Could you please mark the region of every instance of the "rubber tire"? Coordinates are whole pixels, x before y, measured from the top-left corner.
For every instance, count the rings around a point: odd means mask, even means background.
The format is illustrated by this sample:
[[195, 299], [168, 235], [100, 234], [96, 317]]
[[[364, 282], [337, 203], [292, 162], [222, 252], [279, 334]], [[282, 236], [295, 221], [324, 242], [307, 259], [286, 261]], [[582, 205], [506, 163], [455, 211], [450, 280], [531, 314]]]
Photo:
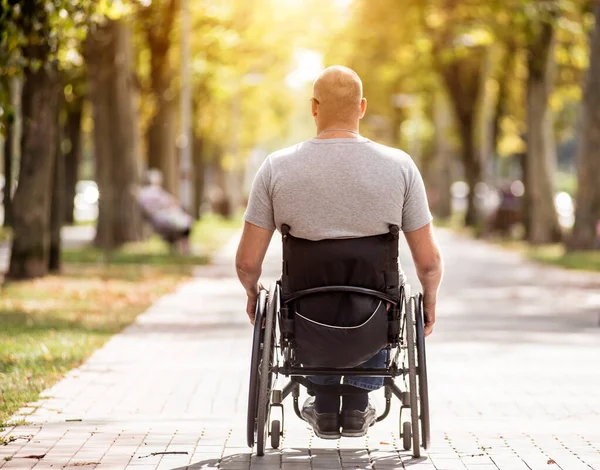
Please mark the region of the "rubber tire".
[[255, 313], [255, 319], [251, 357], [249, 388], [247, 414], [247, 444], [251, 449], [254, 445], [255, 441], [256, 423], [256, 416], [258, 401], [258, 380], [259, 376], [258, 369], [260, 361], [264, 331], [262, 325], [266, 307], [266, 291], [261, 291], [259, 296]]
[[421, 436], [421, 443], [424, 449], [428, 449], [431, 441], [430, 432], [430, 414], [428, 388], [426, 353], [424, 330], [424, 323], [423, 300], [422, 294], [416, 295], [416, 322], [418, 378], [418, 384], [420, 408]]
[[406, 451], [410, 450], [411, 446], [411, 441], [412, 435], [411, 428], [412, 430], [411, 423], [407, 421], [403, 423], [402, 430], [403, 449]]
[[271, 424], [271, 447], [274, 449], [278, 449], [280, 445], [281, 428], [281, 424], [279, 420], [274, 420]]
[[414, 315], [414, 310], [415, 298], [410, 296], [407, 292], [406, 297], [405, 322], [407, 342], [407, 351], [409, 370], [410, 414], [411, 412], [412, 436], [413, 445], [412, 450], [412, 455], [416, 458], [420, 457], [420, 449], [418, 396], [417, 381], [416, 358], [415, 328]]
[[279, 301], [279, 289], [277, 284], [273, 283], [270, 288], [267, 300], [263, 345], [261, 361], [259, 368], [259, 388], [257, 418], [257, 430], [256, 448], [257, 456], [263, 456], [268, 435], [268, 421], [271, 393], [271, 382], [272, 374], [270, 370], [274, 346], [273, 341], [276, 316], [276, 311]]

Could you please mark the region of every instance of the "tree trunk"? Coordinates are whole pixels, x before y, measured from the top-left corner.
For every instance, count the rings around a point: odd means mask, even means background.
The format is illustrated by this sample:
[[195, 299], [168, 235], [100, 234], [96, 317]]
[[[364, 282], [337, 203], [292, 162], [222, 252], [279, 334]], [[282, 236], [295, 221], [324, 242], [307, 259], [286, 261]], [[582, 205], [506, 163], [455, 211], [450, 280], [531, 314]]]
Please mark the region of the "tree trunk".
[[54, 164], [52, 178], [50, 218], [50, 237], [49, 260], [48, 266], [50, 272], [56, 272], [60, 271], [61, 265], [61, 230], [64, 223], [65, 177], [65, 165], [64, 156], [62, 150], [62, 140], [63, 136], [61, 118], [62, 110], [64, 103], [64, 91], [59, 87], [57, 111], [56, 117], [57, 127]]
[[97, 180], [101, 197], [99, 203], [99, 218], [97, 228], [96, 243], [108, 251], [129, 241], [139, 240], [142, 236], [141, 212], [135, 196], [135, 191], [139, 183], [137, 116], [134, 107], [134, 86], [131, 73], [131, 37], [125, 21], [108, 20], [89, 35], [85, 45], [85, 52], [90, 80], [90, 95], [93, 106], [94, 132], [94, 148]]
[[178, 165], [175, 141], [176, 137], [176, 108], [174, 99], [170, 96], [172, 92], [166, 89], [161, 91], [154, 89], [156, 111], [150, 122], [147, 132], [148, 162], [148, 167], [160, 170], [163, 178], [163, 187], [177, 198], [179, 195], [177, 190], [178, 174]]
[[493, 129], [498, 97], [498, 92], [491, 86], [496, 70], [495, 64], [498, 60], [499, 56], [499, 47], [494, 45], [487, 48], [486, 53], [482, 65], [480, 95], [476, 112], [477, 126], [477, 134], [474, 140], [478, 143], [477, 148], [479, 155], [481, 170], [481, 181], [487, 183], [492, 183], [495, 176], [494, 167], [494, 150], [495, 152]]
[[554, 49], [555, 41], [553, 23], [543, 21], [540, 34], [535, 37], [529, 45], [528, 52], [527, 107], [527, 141], [525, 190], [527, 195], [526, 201], [529, 205], [527, 212], [529, 229], [527, 235], [528, 241], [533, 244], [551, 243], [561, 240], [561, 232], [554, 203], [556, 152], [551, 111], [548, 105], [554, 79]]
[[[531, 218], [530, 214], [531, 208], [530, 196], [526, 190], [521, 198], [522, 202], [521, 210], [522, 214], [522, 220], [524, 231], [524, 238], [527, 239], [530, 232], [530, 224]], [[521, 171], [521, 177], [524, 185], [528, 180], [528, 173], [527, 156], [526, 152], [518, 154], [518, 163], [520, 167]]]
[[576, 217], [572, 235], [568, 243], [568, 248], [572, 250], [585, 250], [600, 249], [600, 156], [598, 152], [600, 148], [600, 5], [596, 5], [593, 10], [595, 18], [595, 27], [591, 37], [590, 52], [590, 62], [582, 105], [582, 125], [578, 156], [578, 189], [576, 199]]
[[81, 97], [77, 97], [74, 102], [67, 105], [67, 111], [65, 127], [65, 136], [69, 142], [69, 149], [64, 156], [64, 188], [65, 198], [64, 202], [65, 224], [74, 224], [74, 200], [76, 193], [76, 185], [79, 178], [79, 168], [82, 155], [81, 132], [81, 125], [82, 111], [84, 99]]
[[5, 182], [3, 190], [4, 219], [3, 224], [6, 228], [12, 226], [12, 186], [13, 174], [12, 167], [14, 143], [14, 134], [15, 122], [14, 113], [11, 111], [9, 116], [5, 120], [4, 152], [3, 156], [4, 160], [4, 172]]
[[195, 135], [192, 149], [193, 153], [194, 169], [194, 206], [192, 215], [196, 218], [202, 217], [200, 211], [201, 211], [204, 200], [205, 180], [205, 159], [203, 141], [202, 137]]
[[146, 36], [151, 55], [150, 60], [150, 69], [151, 87], [155, 108], [147, 132], [148, 167], [160, 170], [163, 177], [163, 187], [178, 199], [178, 158], [176, 150], [177, 126], [177, 108], [175, 100], [176, 96], [173, 86], [174, 72], [170, 62], [171, 41], [170, 36], [178, 5], [178, 0], [169, 0], [164, 2], [155, 2], [140, 13], [141, 18], [146, 24]]
[[20, 130], [22, 119], [20, 118], [21, 112], [21, 80], [15, 76], [10, 79], [6, 79], [5, 86], [9, 100], [9, 111], [4, 115], [5, 121], [6, 131], [3, 154], [5, 183], [3, 190], [4, 222], [3, 223], [5, 227], [12, 227], [13, 221], [13, 216], [12, 201], [15, 176], [18, 171], [19, 141]]
[[444, 219], [450, 218], [452, 211], [452, 198], [450, 189], [452, 181], [451, 166], [451, 155], [452, 151], [450, 143], [450, 138], [452, 123], [451, 109], [447, 98], [441, 91], [437, 91], [434, 98], [433, 118], [435, 129], [435, 141], [434, 176], [433, 180], [434, 184], [427, 189], [431, 200], [432, 210], [437, 217]]
[[476, 121], [474, 113], [472, 115], [466, 116], [458, 122], [461, 140], [463, 144], [463, 159], [465, 179], [469, 187], [469, 192], [467, 198], [467, 209], [464, 224], [469, 227], [475, 227], [479, 219], [476, 196], [476, 185], [481, 182], [483, 177], [479, 155], [474, 140]]
[[486, 55], [486, 49], [482, 47], [474, 48], [467, 56], [455, 58], [450, 63], [439, 66], [443, 78], [457, 118], [462, 146], [462, 158], [466, 182], [469, 186], [469, 192], [464, 225], [472, 227], [477, 225], [479, 217], [476, 205], [475, 190], [476, 185], [483, 179], [481, 162], [475, 139], [477, 121], [476, 120], [477, 105], [482, 84], [483, 65]]
[[[25, 80], [22, 93], [22, 111], [23, 129], [21, 141], [21, 160], [18, 186], [13, 201], [14, 233], [9, 270], [7, 276], [11, 279], [27, 279], [47, 275], [48, 264], [51, 188], [55, 155], [57, 122], [58, 73], [53, 63], [45, 63], [36, 70], [25, 68]], [[28, 57], [41, 59], [34, 54]]]
[[501, 121], [507, 113], [511, 94], [510, 84], [515, 71], [517, 51], [516, 43], [511, 41], [507, 43], [506, 48], [498, 76], [498, 92], [492, 130], [492, 135], [493, 149], [496, 155], [500, 153], [498, 149], [501, 133]]

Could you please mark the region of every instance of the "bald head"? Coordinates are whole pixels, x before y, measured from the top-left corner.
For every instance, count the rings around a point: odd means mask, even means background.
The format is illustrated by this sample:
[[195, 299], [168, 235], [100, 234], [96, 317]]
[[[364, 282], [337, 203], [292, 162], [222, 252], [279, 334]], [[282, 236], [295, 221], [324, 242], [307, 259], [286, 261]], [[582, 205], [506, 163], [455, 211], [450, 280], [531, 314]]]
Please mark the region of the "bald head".
[[324, 128], [332, 126], [347, 126], [358, 127], [358, 121], [364, 113], [362, 102], [362, 82], [357, 73], [347, 67], [339, 66], [332, 66], [325, 69], [314, 82], [313, 89], [313, 96], [318, 102], [317, 107], [313, 102], [313, 112], [319, 128]]

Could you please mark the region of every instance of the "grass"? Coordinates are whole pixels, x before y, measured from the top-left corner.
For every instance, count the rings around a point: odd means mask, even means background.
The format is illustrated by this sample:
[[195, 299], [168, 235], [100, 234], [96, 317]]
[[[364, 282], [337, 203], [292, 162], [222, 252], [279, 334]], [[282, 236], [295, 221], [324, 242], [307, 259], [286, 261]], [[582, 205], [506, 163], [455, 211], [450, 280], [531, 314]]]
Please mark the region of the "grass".
[[[171, 252], [169, 246], [158, 235], [154, 235], [148, 239], [140, 242], [129, 243], [111, 253], [110, 263], [115, 265], [132, 264], [158, 265], [165, 266], [190, 266], [206, 264], [214, 252], [241, 227], [241, 218], [228, 219], [210, 213], [194, 224], [190, 237], [192, 248], [192, 255], [181, 255]], [[73, 263], [102, 263], [104, 259], [104, 253], [101, 249], [91, 246], [80, 248], [65, 249], [63, 253], [63, 261]]]
[[528, 258], [535, 261], [546, 264], [562, 267], [568, 269], [600, 272], [600, 250], [592, 251], [582, 251], [568, 252], [562, 244], [554, 244], [538, 246], [529, 245], [526, 241], [503, 241], [499, 244], [504, 247], [518, 251]]
[[242, 228], [242, 218], [241, 214], [236, 214], [233, 218], [228, 219], [215, 214], [207, 214], [199, 221], [194, 226], [190, 237], [192, 245], [202, 247], [204, 253], [212, 253], [222, 245], [224, 241], [228, 240], [234, 233]]
[[187, 257], [170, 253], [167, 245], [156, 236], [142, 242], [129, 244], [114, 252], [110, 264], [103, 264], [103, 252], [91, 246], [63, 251], [63, 272], [59, 275], [4, 285], [0, 292], [0, 429], [15, 423], [6, 421], [22, 406], [36, 401], [40, 392], [52, 385], [71, 369], [81, 364], [95, 350], [103, 345], [112, 335], [121, 331], [154, 302], [190, 278], [192, 266], [208, 262], [211, 255], [241, 227], [241, 219], [228, 220], [211, 214], [195, 224], [191, 236], [195, 255]]
[[[137, 265], [180, 266], [191, 266], [205, 264], [210, 260], [208, 254], [202, 254], [180, 255], [176, 253], [171, 253], [168, 244], [155, 235], [148, 239], [140, 242], [129, 243], [118, 249], [113, 251], [110, 255], [110, 264], [115, 265], [126, 265], [130, 264]], [[104, 255], [103, 250], [94, 246], [87, 246], [80, 248], [72, 248], [64, 250], [62, 256], [63, 261], [67, 263], [104, 263]]]

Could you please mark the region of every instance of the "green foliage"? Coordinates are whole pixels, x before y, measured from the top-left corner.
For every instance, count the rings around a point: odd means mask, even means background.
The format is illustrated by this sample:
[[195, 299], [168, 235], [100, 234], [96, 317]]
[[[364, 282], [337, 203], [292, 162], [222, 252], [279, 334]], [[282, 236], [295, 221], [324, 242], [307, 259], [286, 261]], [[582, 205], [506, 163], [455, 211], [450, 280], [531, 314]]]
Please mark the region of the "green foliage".
[[73, 54], [69, 53], [85, 35], [91, 14], [95, 5], [95, 0], [2, 0], [2, 13], [0, 17], [0, 50], [4, 52], [0, 58], [1, 74], [8, 75], [17, 73], [26, 66], [35, 68], [42, 66], [45, 61], [61, 58], [67, 61], [75, 60]]
[[[329, 49], [330, 62], [343, 62], [355, 68], [362, 77], [369, 102], [369, 115], [376, 115], [377, 119], [366, 119], [363, 126], [367, 134], [382, 138], [393, 144], [407, 146], [407, 130], [398, 127], [400, 121], [414, 119], [415, 114], [425, 120], [432, 119], [431, 104], [435, 90], [441, 87], [439, 71], [448, 64], [476, 53], [478, 48], [493, 48], [490, 75], [486, 84], [488, 94], [498, 89], [499, 81], [507, 81], [508, 94], [500, 123], [499, 150], [502, 154], [523, 150], [525, 96], [523, 91], [527, 77], [527, 47], [540, 31], [544, 22], [554, 22], [556, 30], [557, 44], [555, 55], [557, 66], [556, 88], [551, 98], [551, 106], [557, 116], [556, 129], [560, 141], [573, 136], [578, 111], [577, 104], [581, 98], [581, 86], [588, 59], [588, 36], [592, 23], [586, 8], [588, 2], [581, 0], [471, 0], [459, 2], [448, 0], [410, 0], [399, 2], [392, 0], [354, 0], [349, 24]], [[515, 57], [514, 70], [502, 70], [503, 56], [507, 53]], [[422, 124], [418, 131], [424, 147], [428, 146], [428, 124]], [[393, 100], [397, 95], [411, 95], [413, 100]]]
[[259, 142], [267, 142], [280, 136], [284, 130], [285, 117], [290, 106], [290, 93], [285, 84], [285, 77], [289, 70], [293, 44], [287, 32], [280, 27], [274, 27], [278, 11], [273, 0], [257, 0], [253, 2], [242, 0], [215, 1], [190, 2], [192, 18], [192, 83], [197, 113], [196, 134], [202, 136], [207, 153], [221, 154], [226, 167], [230, 169], [242, 167], [250, 150]]

